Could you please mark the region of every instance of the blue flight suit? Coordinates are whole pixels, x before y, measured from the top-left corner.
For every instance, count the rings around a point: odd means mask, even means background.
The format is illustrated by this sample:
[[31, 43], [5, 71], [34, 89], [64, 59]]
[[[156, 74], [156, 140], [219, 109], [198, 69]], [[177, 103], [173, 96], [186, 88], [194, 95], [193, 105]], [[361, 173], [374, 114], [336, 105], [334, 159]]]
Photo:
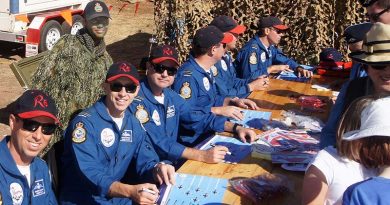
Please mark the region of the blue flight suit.
[[43, 160], [38, 157], [35, 157], [30, 164], [30, 178], [31, 186], [28, 185], [28, 182], [25, 176], [21, 174], [11, 154], [7, 145], [10, 139], [10, 136], [6, 136], [0, 143], [0, 194], [2, 198], [2, 203], [5, 205], [9, 204], [32, 205], [49, 204], [47, 205], [57, 204], [56, 198], [52, 189], [51, 178], [47, 164]]
[[240, 78], [249, 79], [255, 79], [262, 75], [268, 75], [267, 68], [272, 65], [289, 65], [290, 69], [295, 70], [299, 65], [293, 60], [289, 58], [280, 50], [273, 45], [272, 45], [267, 49], [260, 40], [258, 35], [255, 35], [252, 39], [245, 44], [239, 52], [236, 59], [234, 63], [237, 73]]
[[349, 80], [352, 80], [358, 78], [367, 76], [367, 74], [363, 66], [363, 64], [354, 61], [351, 69]]
[[153, 167], [159, 162], [158, 157], [153, 148], [144, 130], [137, 119], [127, 109], [125, 112], [121, 129], [119, 128], [107, 111], [104, 96], [100, 100], [74, 118], [66, 130], [64, 142], [64, 152], [62, 158], [62, 181], [60, 200], [62, 204], [131, 204], [131, 199], [127, 198], [111, 198], [107, 196], [110, 187], [113, 182], [121, 180], [125, 173], [131, 161], [135, 160], [136, 165], [136, 169], [139, 175], [152, 174]]
[[220, 132], [224, 131], [224, 125], [227, 120], [226, 117], [214, 115], [211, 111], [211, 107], [216, 107], [223, 106], [225, 96], [217, 95], [215, 81], [210, 69], [210, 74], [198, 65], [194, 58], [190, 57], [179, 69], [172, 87], [172, 89], [181, 95], [187, 102], [191, 109], [191, 115], [202, 116], [205, 117], [199, 117], [201, 120], [196, 123], [196, 128], [189, 129], [185, 123], [181, 123], [180, 137], [181, 143], [192, 147], [215, 132]]
[[250, 93], [250, 89], [248, 85], [251, 81], [251, 79], [243, 79], [237, 78], [236, 71], [232, 62], [232, 58], [230, 54], [226, 53], [221, 60], [214, 65], [216, 69], [213, 73], [215, 78], [217, 90], [217, 94], [224, 96], [237, 97], [242, 98], [246, 98]]

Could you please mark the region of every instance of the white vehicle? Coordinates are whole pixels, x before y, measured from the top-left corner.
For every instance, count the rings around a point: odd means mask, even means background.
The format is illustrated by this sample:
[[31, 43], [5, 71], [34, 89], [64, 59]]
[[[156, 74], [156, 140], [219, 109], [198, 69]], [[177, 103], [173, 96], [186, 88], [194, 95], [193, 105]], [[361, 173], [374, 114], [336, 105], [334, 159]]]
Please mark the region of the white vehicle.
[[37, 55], [40, 52], [50, 50], [62, 35], [68, 33], [75, 34], [78, 30], [84, 26], [84, 20], [82, 16], [83, 9], [90, 0], [1, 0], [0, 7], [0, 41], [5, 41], [22, 43], [26, 44], [26, 57]]

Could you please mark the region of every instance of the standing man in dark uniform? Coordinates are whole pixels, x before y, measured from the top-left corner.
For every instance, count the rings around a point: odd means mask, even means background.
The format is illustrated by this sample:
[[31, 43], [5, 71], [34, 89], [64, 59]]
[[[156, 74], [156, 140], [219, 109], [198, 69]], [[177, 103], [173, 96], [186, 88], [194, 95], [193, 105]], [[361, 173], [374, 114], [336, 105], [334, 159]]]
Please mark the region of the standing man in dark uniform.
[[239, 52], [235, 61], [235, 64], [237, 72], [241, 78], [250, 79], [255, 79], [262, 75], [267, 75], [273, 73], [278, 73], [282, 71], [292, 71], [296, 72], [298, 76], [311, 77], [313, 72], [304, 69], [301, 67], [293, 60], [284, 55], [276, 46], [280, 41], [283, 34], [288, 27], [282, 23], [278, 17], [271, 16], [261, 18], [259, 25], [259, 32], [248, 42], [247, 42]]
[[104, 2], [95, 0], [88, 3], [85, 8], [83, 15], [84, 15], [86, 26], [80, 30], [76, 35], [64, 35], [55, 45], [51, 51], [43, 59], [32, 79], [32, 87], [42, 89], [53, 97], [57, 103], [59, 110], [59, 117], [63, 123], [63, 129], [67, 126], [70, 116], [77, 110], [86, 108], [95, 102], [102, 93], [100, 87], [101, 84], [104, 80], [104, 76], [108, 68], [112, 63], [112, 59], [106, 51], [106, 47], [104, 41], [104, 37], [108, 28], [110, 15], [107, 7]]

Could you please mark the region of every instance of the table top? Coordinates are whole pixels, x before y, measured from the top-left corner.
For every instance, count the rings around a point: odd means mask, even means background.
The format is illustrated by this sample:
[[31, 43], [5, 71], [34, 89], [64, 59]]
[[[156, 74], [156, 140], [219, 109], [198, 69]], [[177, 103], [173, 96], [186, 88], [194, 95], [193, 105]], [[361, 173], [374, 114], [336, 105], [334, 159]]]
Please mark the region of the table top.
[[[261, 204], [301, 204], [301, 198], [302, 183], [304, 172], [293, 172], [282, 169], [279, 164], [272, 164], [270, 161], [253, 158], [249, 155], [244, 160], [237, 164], [227, 164], [223, 163], [215, 164], [209, 164], [191, 160], [187, 160], [177, 172], [230, 179], [237, 177], [251, 177], [266, 173], [279, 173], [288, 177], [293, 183], [293, 192], [277, 199], [270, 201], [262, 201]], [[315, 76], [310, 82], [306, 83], [297, 82], [272, 79], [270, 81], [270, 86], [267, 90], [254, 92], [247, 98], [254, 100], [260, 108], [261, 111], [267, 111], [272, 112], [271, 118], [280, 119], [282, 110], [299, 110], [300, 106], [295, 102], [298, 97], [302, 95], [309, 95], [322, 96], [325, 98], [332, 97], [332, 91], [318, 91], [311, 88], [312, 84], [330, 84], [334, 79]], [[249, 199], [240, 196], [229, 187], [225, 193], [223, 201], [224, 204], [244, 205], [253, 204]], [[330, 104], [325, 107], [325, 112], [321, 113], [307, 113], [321, 119], [325, 122], [331, 106]], [[257, 132], [262, 132], [258, 130]]]

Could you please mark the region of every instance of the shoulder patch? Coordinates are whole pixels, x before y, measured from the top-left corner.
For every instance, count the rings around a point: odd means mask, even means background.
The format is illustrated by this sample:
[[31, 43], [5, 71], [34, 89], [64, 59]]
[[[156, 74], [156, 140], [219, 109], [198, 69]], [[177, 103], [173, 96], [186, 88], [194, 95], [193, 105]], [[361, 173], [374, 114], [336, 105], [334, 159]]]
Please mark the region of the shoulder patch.
[[82, 122], [79, 122], [76, 124], [76, 128], [73, 130], [72, 135], [72, 141], [75, 143], [83, 143], [86, 139], [86, 131]]
[[145, 123], [149, 121], [149, 115], [147, 111], [145, 110], [144, 106], [140, 104], [140, 105], [137, 106], [137, 111], [135, 112], [135, 116], [141, 123]]
[[[214, 78], [215, 77], [218, 75], [218, 71], [216, 67], [216, 66], [213, 65], [211, 68], [211, 70], [213, 74]], [[225, 62], [222, 60], [221, 60], [221, 61]]]
[[252, 52], [249, 58], [249, 63], [252, 64], [257, 64], [257, 57], [256, 52]]
[[188, 82], [184, 82], [180, 90], [180, 96], [184, 98], [185, 99], [189, 99], [191, 96], [192, 91], [190, 85], [190, 83]]

